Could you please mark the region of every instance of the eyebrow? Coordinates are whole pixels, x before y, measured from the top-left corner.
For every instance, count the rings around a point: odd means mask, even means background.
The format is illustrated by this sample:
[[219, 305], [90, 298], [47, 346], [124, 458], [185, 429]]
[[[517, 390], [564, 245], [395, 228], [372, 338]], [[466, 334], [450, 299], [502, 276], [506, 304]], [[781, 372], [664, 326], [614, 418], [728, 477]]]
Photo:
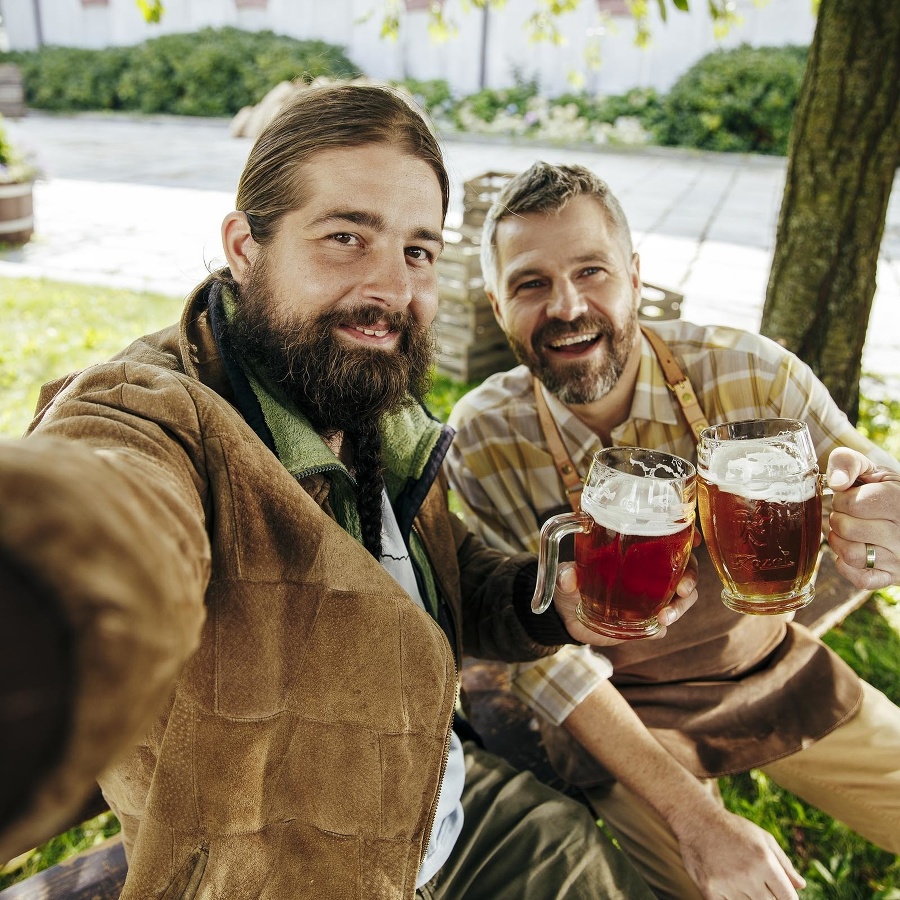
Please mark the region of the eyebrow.
[[[334, 222], [335, 223], [346, 222], [368, 228], [378, 232], [386, 231], [386, 224], [384, 218], [378, 213], [348, 209], [337, 209], [328, 211], [310, 222], [311, 226], [316, 227]], [[435, 242], [443, 249], [444, 241], [441, 233], [425, 228], [417, 228], [412, 235], [412, 239], [417, 240]]]

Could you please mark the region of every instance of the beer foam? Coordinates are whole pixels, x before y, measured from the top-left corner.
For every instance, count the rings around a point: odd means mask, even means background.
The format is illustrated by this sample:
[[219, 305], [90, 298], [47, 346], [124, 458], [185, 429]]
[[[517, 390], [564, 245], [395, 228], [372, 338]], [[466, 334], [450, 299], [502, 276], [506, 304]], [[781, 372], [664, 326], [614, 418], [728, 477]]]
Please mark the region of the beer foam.
[[701, 468], [701, 475], [708, 482], [715, 484], [720, 490], [751, 500], [763, 500], [800, 503], [812, 497], [816, 492], [816, 470], [810, 472], [808, 466], [785, 448], [764, 441], [741, 440], [724, 443], [712, 451], [708, 466]]
[[599, 525], [625, 535], [648, 536], [661, 536], [673, 534], [683, 529], [693, 520], [693, 504], [683, 502], [675, 485], [665, 480], [635, 477], [621, 475], [611, 477], [602, 484], [584, 488], [581, 499], [581, 509]]

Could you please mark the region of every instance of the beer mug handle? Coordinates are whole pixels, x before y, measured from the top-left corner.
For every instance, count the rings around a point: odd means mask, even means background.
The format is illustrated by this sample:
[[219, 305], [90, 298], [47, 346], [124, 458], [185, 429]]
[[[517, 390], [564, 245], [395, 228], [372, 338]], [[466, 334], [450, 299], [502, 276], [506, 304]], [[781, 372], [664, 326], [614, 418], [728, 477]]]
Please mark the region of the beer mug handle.
[[552, 517], [545, 522], [541, 530], [537, 581], [531, 606], [532, 612], [539, 614], [545, 612], [552, 601], [558, 569], [559, 544], [562, 538], [570, 534], [590, 531], [593, 523], [590, 516], [582, 512], [573, 512]]

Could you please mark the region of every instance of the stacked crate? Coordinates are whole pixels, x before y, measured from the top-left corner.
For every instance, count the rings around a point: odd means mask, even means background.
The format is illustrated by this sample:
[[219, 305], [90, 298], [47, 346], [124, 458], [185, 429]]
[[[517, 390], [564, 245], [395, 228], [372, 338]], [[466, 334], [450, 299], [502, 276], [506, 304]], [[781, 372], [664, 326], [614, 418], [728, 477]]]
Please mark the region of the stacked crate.
[[506, 370], [516, 365], [516, 360], [493, 314], [489, 299], [485, 293], [480, 264], [480, 242], [482, 223], [494, 197], [510, 174], [489, 172], [464, 183], [463, 220], [459, 231], [445, 231], [446, 246], [438, 262], [438, 277], [440, 302], [435, 324], [439, 345], [437, 370], [461, 382], [479, 381], [496, 372]]

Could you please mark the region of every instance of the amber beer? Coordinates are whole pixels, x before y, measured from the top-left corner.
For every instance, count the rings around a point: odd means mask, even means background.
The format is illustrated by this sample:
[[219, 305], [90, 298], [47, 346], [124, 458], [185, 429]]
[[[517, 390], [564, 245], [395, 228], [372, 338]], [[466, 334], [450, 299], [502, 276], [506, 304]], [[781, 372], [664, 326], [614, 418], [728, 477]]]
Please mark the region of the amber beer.
[[594, 520], [589, 531], [575, 535], [575, 558], [579, 592], [582, 598], [577, 613], [584, 624], [602, 633], [622, 637], [630, 637], [658, 630], [656, 616], [671, 598], [689, 560], [692, 544], [693, 522], [660, 528], [650, 523], [641, 526], [623, 516], [620, 510], [611, 510], [592, 503], [588, 495], [582, 499], [582, 510]]
[[755, 420], [704, 430], [698, 446], [698, 503], [702, 530], [712, 561], [723, 583], [722, 601], [735, 611], [757, 614], [777, 614], [806, 606], [814, 596], [813, 578], [821, 539], [822, 498], [816, 462], [806, 426], [791, 420]]
[[696, 500], [696, 469], [690, 462], [668, 453], [637, 447], [616, 447], [594, 452], [577, 511], [554, 516], [546, 521], [541, 530], [538, 575], [531, 607], [534, 613], [543, 613], [552, 602], [556, 583], [560, 540], [574, 533], [576, 572], [581, 599], [576, 611], [581, 622], [594, 632], [622, 639], [649, 637], [662, 629], [656, 614], [669, 602], [689, 560], [692, 547]]

